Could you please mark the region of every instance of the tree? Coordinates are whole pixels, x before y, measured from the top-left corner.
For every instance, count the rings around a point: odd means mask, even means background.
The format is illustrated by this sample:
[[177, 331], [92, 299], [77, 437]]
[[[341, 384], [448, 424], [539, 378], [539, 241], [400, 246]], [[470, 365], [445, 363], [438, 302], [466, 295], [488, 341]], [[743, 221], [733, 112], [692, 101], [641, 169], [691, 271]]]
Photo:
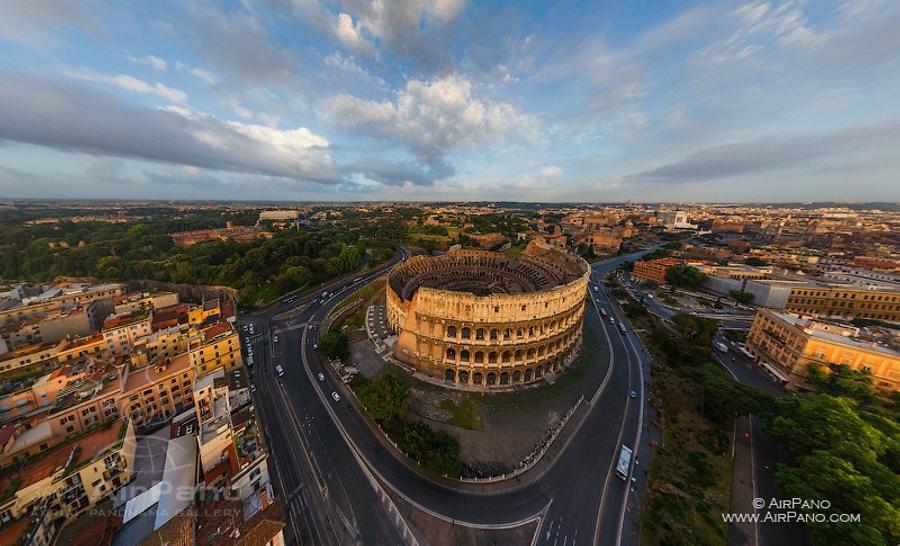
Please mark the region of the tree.
[[877, 396], [872, 379], [871, 373], [865, 370], [855, 370], [846, 365], [833, 363], [828, 365], [828, 373], [821, 366], [811, 363], [808, 367], [808, 381], [821, 392], [837, 396], [845, 396], [866, 403], [871, 403], [877, 400]]
[[407, 412], [407, 406], [408, 386], [400, 379], [392, 375], [384, 375], [371, 381], [365, 382], [357, 391], [358, 398], [368, 413], [376, 422], [384, 423], [405, 417]]
[[350, 355], [348, 339], [344, 333], [337, 330], [330, 330], [320, 338], [318, 346], [323, 355], [330, 359], [338, 359], [344, 362]]
[[739, 303], [744, 304], [750, 304], [755, 297], [753, 293], [748, 292], [736, 289], [729, 290], [730, 297]]
[[813, 544], [897, 544], [900, 539], [900, 478], [897, 474], [897, 465], [900, 458], [900, 426], [896, 421], [862, 409], [852, 399], [822, 394], [803, 394], [779, 399], [773, 414], [764, 419], [764, 433], [785, 446], [793, 459], [789, 465], [780, 465], [776, 473], [776, 481], [786, 496], [810, 499], [828, 499], [831, 503], [830, 512], [860, 514], [860, 521], [848, 523], [824, 522], [808, 526]]
[[767, 261], [760, 258], [753, 256], [745, 258], [744, 263], [747, 265], [753, 266], [760, 267], [768, 265]]
[[698, 288], [702, 286], [708, 276], [696, 268], [691, 266], [679, 264], [668, 268], [666, 275], [666, 279], [673, 287]]

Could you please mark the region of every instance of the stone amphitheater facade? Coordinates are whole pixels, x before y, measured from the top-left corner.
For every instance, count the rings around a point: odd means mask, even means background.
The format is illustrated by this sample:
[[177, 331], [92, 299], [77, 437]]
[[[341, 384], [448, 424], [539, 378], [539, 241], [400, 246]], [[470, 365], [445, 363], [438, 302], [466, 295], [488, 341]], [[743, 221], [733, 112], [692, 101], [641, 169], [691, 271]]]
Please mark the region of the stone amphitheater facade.
[[451, 250], [447, 255], [432, 257], [416, 256], [394, 267], [386, 279], [386, 304], [388, 324], [399, 335], [393, 357], [417, 372], [462, 388], [483, 389], [504, 388], [541, 381], [547, 373], [558, 372], [570, 364], [581, 346], [583, 315], [591, 267], [582, 259], [568, 254], [538, 239], [530, 242], [520, 257], [479, 250]]

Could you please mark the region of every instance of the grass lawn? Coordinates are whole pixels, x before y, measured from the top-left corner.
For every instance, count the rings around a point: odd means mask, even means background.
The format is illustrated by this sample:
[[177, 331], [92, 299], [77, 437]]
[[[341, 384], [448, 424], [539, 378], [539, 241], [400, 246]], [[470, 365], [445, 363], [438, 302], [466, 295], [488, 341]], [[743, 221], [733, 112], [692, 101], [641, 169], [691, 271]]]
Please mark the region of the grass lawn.
[[481, 430], [482, 426], [481, 422], [480, 413], [475, 405], [469, 398], [464, 398], [457, 402], [451, 399], [445, 399], [441, 401], [440, 406], [443, 409], [451, 413], [449, 424], [459, 427], [472, 430]]
[[502, 253], [509, 255], [512, 255], [516, 256], [521, 255], [528, 243], [524, 243], [514, 244], [503, 250]]

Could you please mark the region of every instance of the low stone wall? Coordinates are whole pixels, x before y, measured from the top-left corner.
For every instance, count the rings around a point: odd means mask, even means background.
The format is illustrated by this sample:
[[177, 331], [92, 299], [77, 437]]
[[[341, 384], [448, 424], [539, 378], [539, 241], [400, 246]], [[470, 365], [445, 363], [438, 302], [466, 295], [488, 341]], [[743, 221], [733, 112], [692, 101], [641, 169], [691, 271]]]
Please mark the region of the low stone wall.
[[183, 283], [173, 283], [148, 280], [133, 280], [125, 282], [129, 291], [169, 291], [177, 293], [181, 301], [201, 302], [206, 300], [217, 299], [230, 302], [235, 305], [240, 301], [240, 296], [237, 290], [229, 287], [221, 286], [195, 285]]

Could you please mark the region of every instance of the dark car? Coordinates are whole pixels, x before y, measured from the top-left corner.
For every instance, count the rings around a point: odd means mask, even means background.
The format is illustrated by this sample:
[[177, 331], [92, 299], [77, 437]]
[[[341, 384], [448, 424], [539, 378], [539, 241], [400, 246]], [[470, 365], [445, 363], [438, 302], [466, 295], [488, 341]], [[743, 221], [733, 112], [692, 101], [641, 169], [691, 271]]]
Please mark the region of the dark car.
[[637, 396], [637, 392], [633, 389], [631, 389], [628, 394], [630, 398], [636, 398]]

